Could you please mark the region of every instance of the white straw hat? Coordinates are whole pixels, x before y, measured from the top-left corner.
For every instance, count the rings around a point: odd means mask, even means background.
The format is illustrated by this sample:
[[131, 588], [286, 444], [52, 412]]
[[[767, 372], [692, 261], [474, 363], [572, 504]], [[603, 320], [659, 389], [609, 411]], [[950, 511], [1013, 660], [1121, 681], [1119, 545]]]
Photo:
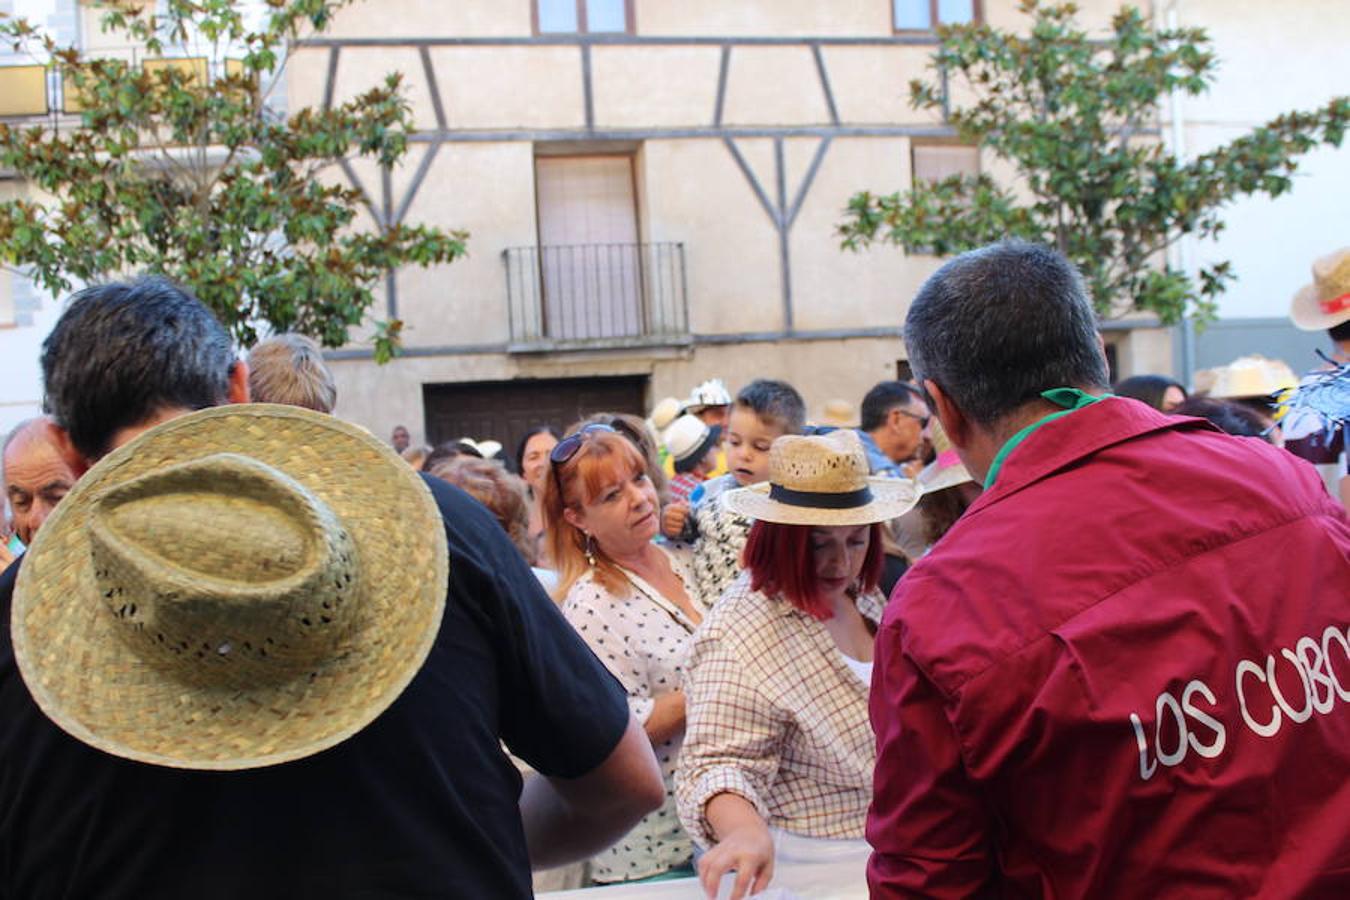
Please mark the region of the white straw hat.
[[372, 722], [407, 687], [430, 651], [443, 613], [448, 576], [447, 548], [438, 508], [422, 480], [388, 447], [364, 430], [329, 416], [293, 407], [249, 403], [210, 409], [170, 420], [112, 453], [87, 473], [45, 522], [21, 569], [14, 595], [12, 621], [14, 654], [21, 675], [44, 714], [74, 737], [108, 753], [148, 763], [192, 769], [246, 769], [302, 758], [339, 743]]
[[1329, 329], [1350, 320], [1350, 246], [1313, 262], [1313, 282], [1300, 289], [1294, 297], [1291, 306], [1291, 318], [1300, 330], [1313, 331]]
[[866, 453], [855, 431], [842, 429], [822, 435], [780, 437], [771, 445], [769, 459], [769, 482], [729, 491], [725, 495], [727, 505], [734, 511], [752, 519], [777, 523], [822, 526], [868, 524], [892, 519], [910, 510], [917, 503], [918, 494], [912, 482], [898, 479], [870, 477]]
[[694, 388], [684, 405], [685, 411], [689, 413], [697, 413], [709, 407], [729, 406], [732, 402], [731, 396], [721, 379], [714, 378], [706, 381]]
[[662, 441], [673, 461], [674, 468], [677, 473], [692, 471], [708, 452], [715, 446], [721, 435], [721, 426], [710, 427], [695, 415], [685, 414], [676, 419], [665, 431], [662, 436]]

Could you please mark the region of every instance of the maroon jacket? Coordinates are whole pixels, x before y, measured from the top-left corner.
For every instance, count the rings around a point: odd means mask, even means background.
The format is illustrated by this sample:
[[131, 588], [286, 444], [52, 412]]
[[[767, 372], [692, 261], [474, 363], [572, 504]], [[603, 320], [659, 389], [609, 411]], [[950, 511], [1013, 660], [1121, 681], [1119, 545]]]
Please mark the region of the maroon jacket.
[[878, 742], [875, 794], [866, 832], [875, 850], [867, 872], [873, 896], [1270, 897], [1350, 895], [1350, 524], [1309, 465], [1257, 439], [1228, 437], [1196, 419], [1168, 418], [1134, 401], [1108, 398], [1041, 427], [1009, 456], [995, 483], [898, 585], [877, 638], [871, 716]]

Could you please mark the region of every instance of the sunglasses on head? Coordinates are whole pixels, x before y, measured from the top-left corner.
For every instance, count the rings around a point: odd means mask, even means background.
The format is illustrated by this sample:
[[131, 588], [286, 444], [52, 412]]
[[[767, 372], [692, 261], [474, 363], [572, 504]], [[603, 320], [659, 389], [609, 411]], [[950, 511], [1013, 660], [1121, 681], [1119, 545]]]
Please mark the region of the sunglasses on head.
[[575, 456], [589, 435], [600, 433], [620, 433], [627, 439], [645, 456], [645, 449], [640, 435], [624, 420], [616, 418], [609, 424], [601, 423], [587, 424], [571, 434], [555, 445], [549, 455], [551, 467], [560, 497], [563, 491], [560, 477], [558, 473], [558, 467], [565, 464]]

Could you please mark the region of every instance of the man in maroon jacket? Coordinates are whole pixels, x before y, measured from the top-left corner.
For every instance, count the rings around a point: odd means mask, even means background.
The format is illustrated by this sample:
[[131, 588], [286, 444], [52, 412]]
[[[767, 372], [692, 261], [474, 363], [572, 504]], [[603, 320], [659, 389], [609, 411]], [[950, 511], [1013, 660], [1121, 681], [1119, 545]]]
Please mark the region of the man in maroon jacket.
[[871, 714], [878, 741], [875, 795], [866, 833], [875, 850], [868, 870], [872, 896], [1250, 897], [1350, 896], [1350, 524], [1311, 467], [1263, 441], [1223, 435], [1200, 420], [1166, 417], [1134, 401], [1106, 396], [1107, 373], [1093, 314], [1077, 271], [1053, 250], [1008, 242], [968, 253], [946, 264], [924, 286], [909, 311], [905, 336], [914, 372], [967, 468], [987, 486], [982, 496], [898, 586], [877, 638]]

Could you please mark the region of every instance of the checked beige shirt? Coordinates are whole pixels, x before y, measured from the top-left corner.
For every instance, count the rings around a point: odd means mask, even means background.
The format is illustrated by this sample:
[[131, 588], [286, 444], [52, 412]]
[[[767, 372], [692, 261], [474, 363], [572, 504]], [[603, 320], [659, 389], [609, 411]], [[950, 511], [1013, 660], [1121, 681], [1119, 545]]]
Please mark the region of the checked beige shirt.
[[[852, 671], [823, 624], [779, 598], [770, 598], [749, 588], [749, 574], [743, 573], [714, 607], [694, 635], [684, 676], [687, 716], [686, 734], [675, 780], [679, 814], [686, 829], [702, 847], [714, 844], [704, 812], [708, 800], [726, 790], [747, 798], [771, 826], [806, 837], [862, 839], [875, 761], [874, 736], [868, 720], [868, 686]], [[878, 592], [858, 597], [858, 610], [875, 624], [879, 621], [884, 603]]]

